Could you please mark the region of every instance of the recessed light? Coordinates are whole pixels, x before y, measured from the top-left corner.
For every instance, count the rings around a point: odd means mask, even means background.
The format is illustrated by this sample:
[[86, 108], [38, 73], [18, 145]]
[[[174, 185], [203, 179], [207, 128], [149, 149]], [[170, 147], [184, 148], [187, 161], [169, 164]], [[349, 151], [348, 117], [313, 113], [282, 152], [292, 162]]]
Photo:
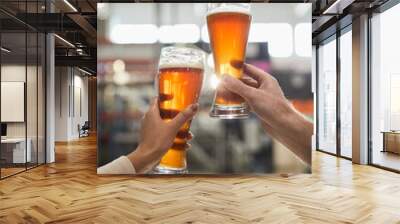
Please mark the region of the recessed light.
[[1, 47], [1, 49], [0, 47], [1, 51], [3, 51], [7, 53], [10, 53], [12, 51], [4, 47]]
[[68, 45], [74, 48], [75, 48], [75, 45], [74, 45], [70, 42], [60, 36], [56, 34], [53, 35]]
[[64, 1], [73, 11], [78, 12], [78, 10], [69, 2], [67, 1], [69, 0], [64, 0]]

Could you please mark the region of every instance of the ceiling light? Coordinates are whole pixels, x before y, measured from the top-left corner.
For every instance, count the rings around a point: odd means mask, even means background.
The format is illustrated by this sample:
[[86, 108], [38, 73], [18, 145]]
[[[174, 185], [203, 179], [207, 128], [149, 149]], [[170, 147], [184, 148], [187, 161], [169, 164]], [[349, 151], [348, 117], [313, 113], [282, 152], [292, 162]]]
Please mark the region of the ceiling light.
[[64, 0], [64, 4], [65, 2], [74, 12], [78, 12], [78, 11], [68, 0]]
[[115, 73], [113, 77], [113, 81], [118, 85], [125, 85], [130, 81], [130, 77], [129, 73], [128, 73], [124, 71], [123, 72]]
[[165, 25], [160, 27], [159, 32], [159, 41], [162, 43], [195, 43], [199, 41], [200, 39], [200, 28], [195, 24], [177, 24], [175, 25]]
[[267, 42], [269, 39], [269, 37], [268, 37], [272, 31], [267, 29], [269, 28], [267, 23], [255, 23], [251, 24], [249, 33], [248, 42], [250, 43], [254, 43]]
[[158, 39], [158, 29], [156, 25], [150, 24], [117, 24], [112, 30], [110, 35], [110, 39], [113, 43], [120, 44], [149, 44], [156, 43]]
[[293, 49], [293, 30], [291, 25], [287, 23], [253, 23], [250, 28], [248, 42], [251, 43], [268, 43], [268, 48], [269, 52], [272, 57], [288, 57], [292, 55]]
[[116, 73], [125, 71], [125, 65], [124, 61], [120, 60], [122, 59], [118, 59], [113, 62], [113, 67], [115, 73], [116, 71]]
[[1, 51], [3, 51], [7, 53], [10, 53], [12, 51], [4, 47], [1, 47], [1, 49], [0, 47]]
[[58, 39], [62, 41], [66, 44], [73, 48], [75, 48], [75, 45], [65, 39], [60, 36], [56, 34], [53, 35], [58, 38]]
[[312, 27], [311, 23], [300, 23], [295, 26], [294, 32], [295, 34], [295, 51], [298, 56], [305, 57], [311, 57], [312, 52], [311, 47], [312, 46], [311, 41]]
[[93, 74], [85, 70], [78, 67], [78, 70], [90, 76], [93, 75]]
[[326, 15], [327, 14], [342, 14], [344, 9], [353, 3], [356, 0], [337, 0], [327, 8], [322, 14]]

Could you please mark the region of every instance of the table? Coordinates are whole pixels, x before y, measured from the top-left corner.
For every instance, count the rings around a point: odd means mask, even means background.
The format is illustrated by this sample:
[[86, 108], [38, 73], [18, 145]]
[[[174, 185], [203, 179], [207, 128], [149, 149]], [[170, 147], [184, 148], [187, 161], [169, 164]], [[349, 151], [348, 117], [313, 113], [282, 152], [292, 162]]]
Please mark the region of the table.
[[390, 152], [398, 154], [400, 154], [400, 131], [384, 131], [380, 133], [383, 133], [383, 152]]
[[[31, 148], [32, 142], [30, 138], [24, 139], [26, 138], [4, 138], [6, 139], [1, 139], [1, 154], [2, 160], [4, 159], [6, 164], [7, 163], [12, 163], [17, 164], [22, 163], [31, 162]], [[26, 149], [26, 153], [25, 150], [25, 146], [26, 142], [28, 143]]]

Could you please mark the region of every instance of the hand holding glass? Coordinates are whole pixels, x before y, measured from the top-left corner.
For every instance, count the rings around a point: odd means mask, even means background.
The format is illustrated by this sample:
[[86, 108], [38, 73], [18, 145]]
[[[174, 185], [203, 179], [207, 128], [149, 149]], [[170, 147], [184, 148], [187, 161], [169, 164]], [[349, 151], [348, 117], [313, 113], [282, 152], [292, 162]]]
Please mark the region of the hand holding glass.
[[[250, 5], [245, 3], [211, 3], [208, 5], [207, 22], [208, 30], [210, 38], [210, 42], [213, 54], [216, 75], [220, 79], [222, 75], [228, 75], [239, 79], [242, 77], [243, 67], [251, 19], [250, 10]], [[210, 116], [225, 119], [244, 118], [248, 117], [248, 111], [242, 97], [218, 86]]]
[[[165, 120], [171, 120], [181, 111], [192, 104], [197, 103], [199, 97], [203, 79], [204, 63], [204, 55], [203, 51], [194, 48], [176, 47], [167, 47], [162, 49], [159, 64], [158, 83], [160, 116]], [[184, 124], [180, 129], [172, 145], [167, 152], [162, 158], [159, 164], [155, 169], [155, 173], [176, 174], [187, 172], [186, 163], [186, 142], [189, 135], [190, 121]]]

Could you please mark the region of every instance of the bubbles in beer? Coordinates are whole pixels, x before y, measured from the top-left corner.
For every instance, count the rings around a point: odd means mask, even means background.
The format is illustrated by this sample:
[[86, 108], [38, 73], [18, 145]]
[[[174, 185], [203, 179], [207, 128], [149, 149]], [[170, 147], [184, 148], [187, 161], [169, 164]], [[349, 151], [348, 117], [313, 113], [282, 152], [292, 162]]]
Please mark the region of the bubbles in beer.
[[[176, 47], [168, 47], [162, 49], [159, 65], [158, 85], [159, 93], [159, 107], [161, 119], [170, 120], [174, 118], [187, 107], [192, 104], [197, 102], [199, 97], [203, 78], [203, 73], [204, 53], [200, 50], [190, 48]], [[186, 166], [186, 151], [185, 153], [187, 138], [189, 135], [190, 121], [188, 121], [180, 128], [176, 136], [172, 145], [160, 161], [160, 166], [174, 168], [181, 168]]]

